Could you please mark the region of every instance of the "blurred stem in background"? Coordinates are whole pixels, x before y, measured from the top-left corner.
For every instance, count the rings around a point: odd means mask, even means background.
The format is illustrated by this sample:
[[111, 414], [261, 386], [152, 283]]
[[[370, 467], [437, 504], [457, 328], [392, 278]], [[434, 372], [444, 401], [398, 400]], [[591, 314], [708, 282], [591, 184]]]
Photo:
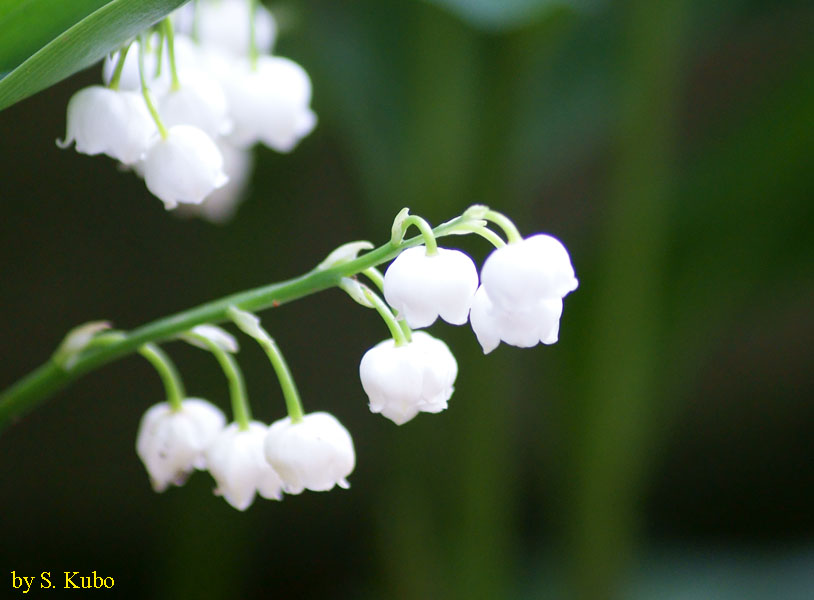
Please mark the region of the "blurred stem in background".
[[[516, 510], [511, 434], [512, 368], [505, 355], [490, 356], [488, 366], [474, 367], [485, 360], [479, 351], [465, 352], [458, 343], [455, 353], [461, 363], [469, 366], [457, 381], [455, 397], [461, 406], [456, 418], [449, 419], [446, 441], [431, 438], [432, 430], [415, 428], [398, 436], [398, 447], [393, 449], [399, 467], [392, 472], [393, 486], [388, 488], [388, 497], [381, 502], [399, 522], [395, 523], [382, 516], [381, 539], [388, 597], [468, 599], [505, 597], [513, 582], [513, 516]], [[506, 87], [511, 84], [512, 70], [506, 66], [505, 36], [483, 36], [458, 20], [427, 6], [416, 4], [412, 18], [403, 23], [407, 54], [405, 122], [397, 153], [401, 160], [394, 170], [387, 196], [396, 197], [431, 216], [492, 197], [505, 207], [505, 170], [500, 168], [505, 151], [506, 123], [511, 101]], [[443, 480], [437, 484], [421, 477], [428, 455], [424, 448], [449, 448], [448, 459], [439, 465]]]
[[653, 434], [666, 391], [660, 377], [669, 347], [661, 332], [663, 304], [662, 271], [667, 240], [669, 199], [674, 189], [673, 175], [676, 116], [681, 77], [681, 40], [684, 27], [686, 2], [651, 2], [647, 0], [634, 0], [616, 5], [620, 25], [617, 131], [612, 132], [615, 156], [598, 273], [593, 295], [595, 321], [591, 337], [586, 340], [584, 394], [573, 422], [572, 491], [567, 528], [570, 570], [569, 588], [578, 599], [615, 598], [633, 551], [639, 524], [636, 519], [643, 478], [653, 446]]

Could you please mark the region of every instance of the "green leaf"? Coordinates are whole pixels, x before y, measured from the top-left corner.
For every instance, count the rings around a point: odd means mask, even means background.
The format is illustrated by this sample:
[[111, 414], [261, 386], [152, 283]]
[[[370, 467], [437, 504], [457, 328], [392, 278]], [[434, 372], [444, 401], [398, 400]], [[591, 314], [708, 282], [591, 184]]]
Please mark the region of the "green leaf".
[[73, 0], [69, 2], [57, 2], [46, 0], [6, 0], [0, 4], [0, 70], [0, 75], [4, 75], [11, 71], [42, 47], [55, 38], [68, 28], [109, 2], [111, 0]]
[[546, 16], [554, 9], [595, 10], [604, 0], [424, 0], [449, 11], [476, 28], [492, 31], [498, 31], [507, 30], [527, 25]]
[[40, 91], [95, 63], [187, 1], [183, 0], [5, 0], [0, 7], [0, 110]]

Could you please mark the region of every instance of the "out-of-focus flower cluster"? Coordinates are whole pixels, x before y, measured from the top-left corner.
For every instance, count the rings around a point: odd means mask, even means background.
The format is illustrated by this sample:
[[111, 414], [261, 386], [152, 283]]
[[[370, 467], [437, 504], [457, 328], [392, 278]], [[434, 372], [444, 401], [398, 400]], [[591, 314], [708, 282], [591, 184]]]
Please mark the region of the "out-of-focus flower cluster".
[[259, 142], [279, 152], [290, 152], [316, 125], [316, 117], [310, 107], [311, 81], [303, 68], [291, 60], [271, 54], [278, 30], [271, 13], [258, 2], [252, 19], [250, 0], [202, 0], [185, 5], [170, 17], [175, 29], [161, 24], [104, 61], [103, 83], [77, 91], [68, 103], [66, 140], [57, 142], [62, 148], [74, 143], [78, 152], [91, 155], [106, 154], [144, 178], [147, 188], [171, 210], [182, 204], [184, 213], [196, 214], [215, 222], [229, 220], [243, 194], [253, 167], [252, 146]]

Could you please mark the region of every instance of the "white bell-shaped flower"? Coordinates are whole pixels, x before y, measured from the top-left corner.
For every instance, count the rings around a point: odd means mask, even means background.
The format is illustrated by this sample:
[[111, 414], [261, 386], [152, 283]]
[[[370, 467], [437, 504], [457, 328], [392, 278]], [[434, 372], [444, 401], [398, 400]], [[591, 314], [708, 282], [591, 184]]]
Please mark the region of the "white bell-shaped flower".
[[[246, 0], [201, 0], [187, 4], [173, 13], [173, 20], [177, 31], [191, 33], [197, 25], [197, 38], [202, 45], [212, 46], [237, 56], [247, 56], [249, 51], [249, 14], [250, 2]], [[272, 14], [261, 4], [257, 2], [255, 16], [255, 41], [258, 52], [269, 54], [276, 38], [277, 27]]]
[[511, 345], [523, 348], [533, 347], [541, 342], [547, 345], [557, 343], [560, 319], [562, 312], [562, 298], [549, 298], [538, 300], [536, 304], [515, 307], [510, 310], [505, 310], [493, 303], [482, 284], [475, 294], [470, 314], [470, 322], [485, 355], [495, 349], [501, 341]]
[[66, 137], [64, 141], [56, 141], [61, 148], [65, 148], [74, 142], [77, 151], [84, 154], [93, 155], [104, 153], [126, 165], [130, 165], [138, 161], [143, 155], [156, 131], [156, 126], [147, 109], [143, 97], [135, 92], [117, 91], [101, 86], [90, 86], [80, 90], [73, 95], [68, 104]]
[[200, 205], [186, 204], [178, 207], [177, 212], [182, 216], [198, 216], [218, 225], [228, 222], [235, 214], [239, 205], [246, 195], [246, 191], [254, 163], [253, 152], [248, 149], [237, 148], [227, 142], [222, 138], [218, 138], [216, 143], [223, 157], [224, 163], [223, 169], [229, 179], [226, 184], [210, 193]]
[[181, 410], [175, 411], [165, 402], [152, 406], [141, 419], [137, 436], [136, 447], [137, 453], [147, 469], [153, 488], [158, 492], [163, 492], [170, 484], [182, 485], [188, 476], [195, 468], [200, 469], [206, 468], [204, 453], [225, 425], [226, 419], [219, 409], [205, 400], [194, 398], [183, 399]]
[[476, 268], [470, 257], [458, 250], [439, 248], [436, 254], [428, 255], [424, 246], [405, 249], [389, 266], [384, 277], [384, 296], [387, 301], [412, 328], [429, 327], [439, 316], [450, 324], [461, 325], [466, 322], [471, 302], [478, 285], [478, 276]]
[[328, 491], [336, 485], [343, 488], [348, 488], [349, 484], [346, 478], [353, 471], [355, 464], [355, 452], [350, 434], [334, 416], [324, 412], [305, 414], [301, 422], [293, 423], [289, 417], [274, 422], [269, 428], [264, 447], [266, 459], [280, 476], [283, 482], [285, 492], [291, 494], [299, 494], [305, 489], [316, 491]]
[[311, 96], [311, 82], [305, 70], [293, 61], [281, 57], [259, 56], [255, 70], [251, 67], [248, 60], [241, 60], [223, 81], [234, 125], [230, 141], [238, 146], [247, 147], [259, 141], [279, 152], [290, 152], [302, 138], [312, 131], [316, 123], [316, 116], [309, 107]]
[[197, 127], [213, 138], [228, 133], [232, 128], [225, 94], [219, 82], [206, 72], [198, 69], [185, 69], [181, 77], [181, 89], [167, 91], [161, 98], [158, 107], [159, 113], [165, 125], [169, 127], [176, 125], [191, 125]]
[[383, 341], [366, 352], [360, 364], [360, 376], [363, 387], [369, 399], [370, 411], [380, 413], [398, 425], [405, 423], [421, 412], [437, 413], [447, 408], [447, 403], [453, 392], [457, 371], [457, 362], [446, 344], [422, 331], [412, 333], [412, 342], [397, 347], [392, 339]]
[[568, 252], [559, 240], [549, 235], [538, 234], [518, 242], [509, 244], [492, 252], [485, 262], [481, 274], [482, 283], [491, 301], [498, 307], [509, 312], [521, 307], [533, 307], [543, 298], [561, 298], [577, 288], [578, 284]]
[[168, 129], [167, 138], [158, 138], [147, 151], [142, 165], [145, 182], [149, 191], [163, 201], [167, 209], [173, 209], [179, 203], [199, 204], [214, 190], [226, 184], [228, 178], [223, 169], [223, 159], [214, 141], [199, 128], [187, 125], [177, 125]]
[[209, 447], [206, 453], [207, 468], [217, 483], [216, 494], [222, 495], [229, 504], [241, 511], [245, 510], [253, 503], [256, 493], [267, 499], [281, 500], [282, 496], [282, 480], [266, 460], [264, 453], [264, 441], [269, 428], [257, 421], [251, 421], [247, 430], [241, 430], [236, 422], [231, 424], [221, 431]]

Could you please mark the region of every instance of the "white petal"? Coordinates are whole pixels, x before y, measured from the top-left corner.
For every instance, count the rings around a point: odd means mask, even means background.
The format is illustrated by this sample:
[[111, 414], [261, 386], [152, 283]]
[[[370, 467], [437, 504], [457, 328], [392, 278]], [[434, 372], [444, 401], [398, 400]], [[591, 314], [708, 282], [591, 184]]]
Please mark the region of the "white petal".
[[360, 380], [369, 399], [371, 412], [379, 413], [400, 425], [408, 421], [421, 412], [437, 413], [447, 408], [447, 402], [452, 394], [454, 381], [457, 375], [457, 364], [447, 345], [423, 331], [415, 331], [411, 343], [396, 347], [392, 339], [383, 341], [366, 352], [360, 364]]
[[159, 492], [164, 491], [170, 484], [181, 485], [191, 471], [198, 465], [205, 450], [212, 442], [224, 425], [225, 419], [221, 411], [206, 401], [193, 398], [188, 398], [183, 401], [181, 410], [174, 412], [166, 402], [155, 405], [146, 412], [141, 421], [137, 437], [136, 449], [149, 474], [155, 490]]
[[240, 62], [224, 80], [224, 87], [234, 123], [234, 129], [229, 139], [237, 146], [244, 147], [259, 141], [280, 152], [288, 152], [316, 125], [316, 117], [308, 106], [311, 98], [311, 83], [307, 74], [299, 65], [288, 59], [280, 57], [262, 56], [258, 58], [257, 69], [252, 69], [247, 61]]
[[216, 224], [223, 224], [228, 222], [235, 214], [240, 204], [245, 198], [248, 184], [254, 165], [253, 151], [234, 147], [222, 138], [218, 138], [216, 142], [224, 160], [223, 169], [228, 178], [228, 182], [223, 186], [214, 190], [199, 205], [187, 204], [180, 207], [176, 214], [184, 216], [198, 216]]
[[551, 344], [556, 342], [560, 316], [562, 312], [562, 300], [558, 298], [542, 300], [531, 306], [519, 306], [512, 310], [505, 310], [494, 304], [483, 285], [477, 291], [470, 315], [470, 321], [485, 355], [495, 349], [501, 341], [513, 346], [525, 348], [532, 347], [541, 342]]
[[209, 470], [218, 485], [216, 492], [222, 495], [228, 503], [239, 510], [245, 510], [253, 503], [256, 492], [260, 490], [264, 498], [279, 499], [282, 482], [265, 459], [263, 452], [263, 445], [267, 429], [262, 423], [252, 421], [247, 430], [240, 430], [235, 422], [222, 431], [207, 452], [207, 462]]
[[519, 307], [529, 307], [546, 298], [561, 298], [578, 286], [567, 250], [557, 239], [545, 234], [540, 234], [495, 250], [487, 259], [482, 270], [481, 278], [490, 298], [495, 305], [504, 310], [509, 311]]
[[219, 150], [211, 138], [198, 128], [186, 125], [177, 125], [170, 128], [166, 139], [159, 138], [147, 151], [144, 161], [144, 177], [147, 188], [170, 208], [173, 204], [180, 203], [199, 204], [215, 189], [224, 185], [229, 180], [223, 171], [223, 160]]
[[301, 422], [294, 423], [287, 417], [272, 424], [265, 439], [265, 457], [281, 478], [286, 492], [292, 494], [297, 494], [306, 489], [314, 491], [328, 491], [338, 484], [342, 487], [347, 476], [352, 472], [355, 465], [355, 454], [351, 437], [347, 430], [330, 414], [322, 412], [306, 414]]
[[437, 254], [427, 256], [424, 246], [406, 249], [388, 267], [384, 279], [384, 294], [388, 303], [396, 309], [412, 328], [428, 327], [440, 316], [449, 323], [459, 325], [466, 322], [472, 299], [478, 284], [477, 271], [471, 259], [461, 251], [439, 248]]
[[470, 314], [470, 323], [483, 350], [484, 354], [488, 354], [498, 346], [500, 342], [500, 335], [496, 324], [491, 316], [492, 304], [482, 284], [476, 292], [472, 304]]
[[77, 152], [90, 155], [105, 153], [125, 164], [132, 164], [142, 156], [155, 132], [155, 125], [146, 108], [143, 98], [131, 92], [119, 92], [99, 86], [90, 86], [75, 93], [69, 102], [67, 112], [67, 129], [65, 141], [57, 142], [60, 147], [66, 147], [75, 141]]

